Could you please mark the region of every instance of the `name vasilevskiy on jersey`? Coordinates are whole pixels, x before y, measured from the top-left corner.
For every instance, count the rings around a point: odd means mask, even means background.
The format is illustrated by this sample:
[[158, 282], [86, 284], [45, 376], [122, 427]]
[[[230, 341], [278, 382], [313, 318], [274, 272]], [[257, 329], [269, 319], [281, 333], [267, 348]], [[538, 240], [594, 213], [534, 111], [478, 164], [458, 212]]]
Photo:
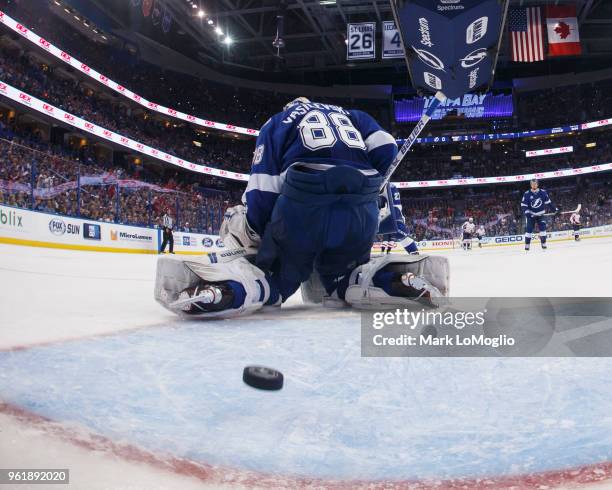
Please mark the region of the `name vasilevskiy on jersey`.
[[339, 106], [327, 104], [317, 103], [300, 103], [282, 122], [285, 124], [290, 124], [299, 116], [304, 115], [308, 112], [313, 109], [323, 109], [336, 111], [341, 113], [345, 115], [349, 115], [349, 112]]

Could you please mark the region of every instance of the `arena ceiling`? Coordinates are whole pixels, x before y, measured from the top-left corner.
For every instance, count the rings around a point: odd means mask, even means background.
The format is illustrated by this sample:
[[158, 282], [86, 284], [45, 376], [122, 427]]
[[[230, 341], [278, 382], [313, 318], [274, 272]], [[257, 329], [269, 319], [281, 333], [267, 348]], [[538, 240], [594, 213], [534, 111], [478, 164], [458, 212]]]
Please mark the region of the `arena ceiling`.
[[[345, 39], [347, 22], [392, 20], [389, 0], [156, 0], [173, 18], [173, 31], [170, 35], [149, 29], [143, 32], [154, 39], [226, 72], [254, 78], [261, 77], [272, 80], [318, 83], [395, 83], [405, 79], [406, 70], [402, 60], [382, 60], [347, 63]], [[571, 71], [587, 71], [612, 67], [612, 2], [608, 0], [572, 0], [577, 5], [583, 51], [583, 56], [571, 59]], [[497, 72], [499, 78], [513, 78], [517, 76], [531, 76], [568, 71], [568, 59], [556, 59], [530, 64], [511, 63], [509, 59], [508, 35], [504, 35], [502, 43]], [[148, 0], [89, 0], [114, 16], [124, 30], [134, 29], [138, 14], [134, 14], [134, 6]], [[511, 0], [510, 7], [518, 6], [568, 3], [560, 0]], [[284, 18], [283, 47], [279, 49], [273, 46], [277, 33], [279, 14]], [[228, 46], [222, 40], [227, 33], [231, 36], [232, 43]], [[142, 22], [138, 21], [136, 28], [141, 30]]]

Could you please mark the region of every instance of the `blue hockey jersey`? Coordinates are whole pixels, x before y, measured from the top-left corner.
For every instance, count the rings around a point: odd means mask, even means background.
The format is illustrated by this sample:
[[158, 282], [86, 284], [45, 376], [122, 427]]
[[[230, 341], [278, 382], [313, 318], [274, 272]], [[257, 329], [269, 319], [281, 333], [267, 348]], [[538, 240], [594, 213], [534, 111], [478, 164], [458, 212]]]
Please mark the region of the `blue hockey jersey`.
[[397, 153], [397, 145], [393, 137], [381, 128], [379, 124], [370, 116], [362, 111], [345, 109], [338, 106], [313, 102], [299, 102], [288, 107], [268, 120], [261, 129], [256, 144], [249, 181], [243, 197], [247, 210], [247, 219], [254, 231], [262, 235], [276, 201], [280, 193], [286, 170], [294, 163], [299, 162], [309, 163], [321, 170], [338, 165], [347, 165], [365, 171], [374, 169], [381, 174], [385, 172]]
[[525, 215], [540, 216], [544, 214], [548, 208], [554, 210], [555, 208], [546, 191], [539, 189], [534, 192], [530, 189], [524, 193], [521, 203], [521, 209]]

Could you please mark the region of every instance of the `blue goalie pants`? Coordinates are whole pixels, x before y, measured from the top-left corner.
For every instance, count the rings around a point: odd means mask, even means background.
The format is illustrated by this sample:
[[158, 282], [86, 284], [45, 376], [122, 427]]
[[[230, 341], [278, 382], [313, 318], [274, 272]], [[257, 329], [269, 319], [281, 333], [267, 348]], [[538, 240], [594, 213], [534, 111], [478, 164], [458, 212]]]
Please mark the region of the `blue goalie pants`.
[[311, 274], [314, 268], [319, 274], [328, 295], [337, 290], [342, 299], [348, 283], [348, 276], [355, 267], [368, 262], [378, 225], [378, 194], [382, 179], [378, 173], [372, 170], [366, 174], [349, 166], [337, 166], [319, 172], [297, 163], [287, 171], [286, 178], [265, 231], [256, 260], [257, 266], [268, 273], [271, 289], [278, 292], [283, 301], [290, 297]]

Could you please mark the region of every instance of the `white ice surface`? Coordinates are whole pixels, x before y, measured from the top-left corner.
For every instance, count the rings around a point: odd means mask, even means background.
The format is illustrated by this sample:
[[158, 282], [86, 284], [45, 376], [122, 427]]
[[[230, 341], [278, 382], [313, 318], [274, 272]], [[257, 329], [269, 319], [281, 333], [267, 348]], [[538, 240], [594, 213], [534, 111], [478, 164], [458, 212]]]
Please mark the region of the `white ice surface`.
[[[0, 245], [0, 349], [88, 337], [122, 331], [148, 328], [176, 323], [176, 319], [151, 300], [156, 257], [147, 255], [129, 255], [79, 252]], [[476, 250], [468, 253], [459, 250], [443, 252], [451, 260], [452, 280], [451, 291], [454, 296], [612, 296], [612, 241], [605, 239], [592, 239], [577, 243], [569, 242], [553, 243], [545, 253], [536, 245], [528, 255], [519, 247], [505, 247]], [[71, 488], [106, 488], [118, 488], [116, 473], [129, 474], [133, 488], [155, 488], [151, 482], [158, 482], [161, 488], [195, 488], [196, 482], [174, 475], [164, 474], [141, 465], [128, 463], [104, 454], [92, 453], [33, 430], [10, 417], [0, 416], [0, 461], [23, 467], [54, 466], [59, 453], [74, 468], [89, 468], [102, 483], [100, 487], [92, 486], [82, 472]], [[345, 322], [352, 317], [358, 323], [358, 315], [344, 311], [328, 311], [305, 306], [294, 296], [279, 315], [267, 314], [256, 316], [257, 321], [273, 320], [277, 327], [284, 317], [290, 320], [300, 319], [309, 324], [334, 317]], [[420, 405], [419, 410], [426, 410], [429, 399], [425, 390], [415, 396]], [[588, 370], [584, 364], [585, 402], [592, 387], [588, 382]], [[452, 409], [452, 400], [446, 400], [441, 396], [432, 405], [446, 404]], [[458, 390], [476, 389], [483, 380], [476, 379], [473, 386], [459, 386]], [[553, 417], [544, 417], [544, 424], [564, 424]], [[594, 365], [592, 370], [601, 376], [602, 364]], [[239, 336], [239, 322], [234, 320], [234, 334]], [[488, 382], [493, 382], [495, 373], [488, 373]], [[561, 398], [551, 397], [550, 403], [560, 402]], [[300, 337], [300, 330], [295, 330], [296, 337]]]

